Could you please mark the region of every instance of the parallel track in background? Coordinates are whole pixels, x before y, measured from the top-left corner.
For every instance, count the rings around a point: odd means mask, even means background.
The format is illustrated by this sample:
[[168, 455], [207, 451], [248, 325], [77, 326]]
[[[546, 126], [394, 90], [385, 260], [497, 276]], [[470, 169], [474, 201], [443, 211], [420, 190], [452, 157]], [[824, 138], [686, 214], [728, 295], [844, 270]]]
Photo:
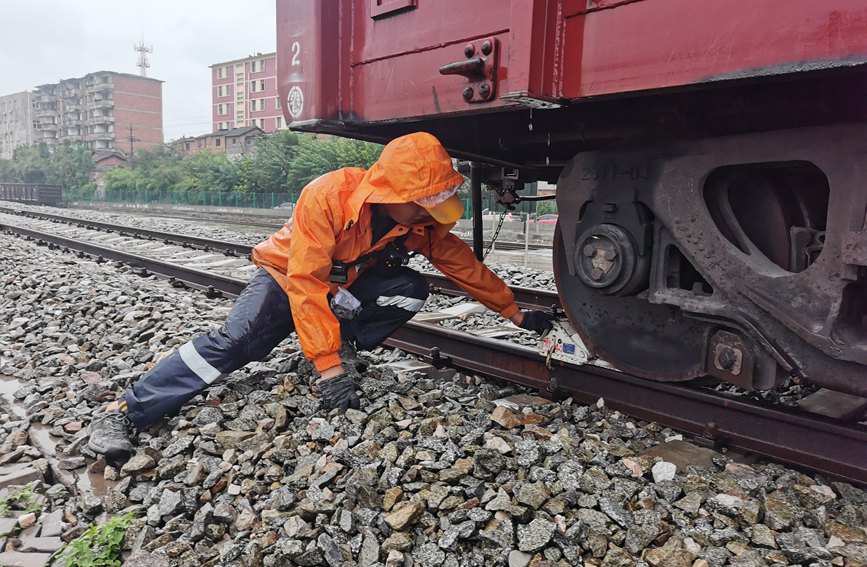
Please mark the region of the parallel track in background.
[[119, 234], [198, 248], [205, 250], [214, 250], [240, 256], [249, 256], [252, 251], [251, 245], [220, 241], [176, 233], [157, 231], [135, 227], [68, 217], [41, 212], [23, 211], [0, 206], [0, 212], [37, 219], [44, 220], [96, 230], [115, 232]]
[[[253, 246], [206, 239], [187, 235], [150, 230], [129, 226], [75, 218], [55, 214], [32, 211], [26, 211], [0, 206], [0, 212], [38, 219], [46, 220], [100, 230], [105, 230], [145, 238], [169, 241], [180, 244], [201, 247], [209, 247], [216, 250], [230, 250], [239, 255], [248, 255]], [[266, 228], [271, 232], [277, 231], [284, 225], [280, 222], [266, 223], [231, 220], [225, 215], [218, 217], [202, 217], [178, 215], [154, 215], [187, 220], [204, 221], [248, 227], [252, 226]], [[530, 250], [552, 250], [552, 244], [527, 243], [526, 248], [524, 242], [497, 241], [494, 246], [495, 250], [507, 251]]]
[[[24, 217], [48, 221], [100, 231], [114, 232], [122, 236], [128, 236], [204, 250], [221, 252], [229, 256], [249, 257], [254, 246], [245, 244], [209, 239], [182, 234], [158, 231], [123, 225], [65, 217], [41, 212], [21, 211], [0, 206], [0, 213], [13, 214]], [[124, 261], [136, 267], [159, 273], [173, 271], [169, 266], [159, 267], [163, 263], [140, 255], [127, 255], [102, 246], [90, 245], [88, 250], [80, 249], [90, 254], [107, 259]], [[553, 307], [560, 308], [559, 298], [555, 292], [523, 287], [512, 287], [518, 303], [525, 307], [547, 309]], [[458, 296], [469, 295], [442, 274], [426, 273], [433, 292], [443, 292]], [[178, 280], [182, 280], [182, 272], [168, 274]], [[196, 281], [202, 279], [197, 277], [191, 283], [192, 287], [197, 287]], [[38, 231], [31, 231], [30, 237], [39, 238], [33, 235]]]
[[[436, 363], [532, 387], [556, 396], [571, 396], [580, 401], [591, 403], [602, 397], [608, 406], [636, 418], [650, 420], [707, 440], [716, 446], [745, 451], [861, 484], [867, 483], [867, 427], [856, 424], [841, 422], [793, 409], [756, 402], [748, 399], [683, 385], [648, 381], [592, 365], [576, 366], [556, 362], [550, 365], [545, 356], [535, 350], [501, 341], [482, 338], [430, 324], [409, 322], [385, 343], [422, 356]], [[174, 284], [208, 290], [212, 295], [237, 296], [247, 283], [242, 280], [177, 265], [110, 248], [103, 247], [4, 223], [0, 229], [34, 239], [39, 243], [121, 262], [140, 269], [141, 276], [154, 274], [173, 279]], [[519, 302], [528, 307], [548, 307], [559, 304], [554, 293], [513, 287]], [[457, 288], [441, 276], [427, 274], [432, 288], [443, 293], [458, 294]], [[220, 243], [208, 241], [202, 245], [219, 250]]]

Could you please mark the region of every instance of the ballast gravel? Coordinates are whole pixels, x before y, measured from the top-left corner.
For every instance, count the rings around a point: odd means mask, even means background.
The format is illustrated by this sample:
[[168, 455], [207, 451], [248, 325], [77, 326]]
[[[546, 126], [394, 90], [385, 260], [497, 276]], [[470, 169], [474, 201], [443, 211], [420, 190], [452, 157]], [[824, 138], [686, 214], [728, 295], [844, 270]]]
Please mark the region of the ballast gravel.
[[361, 355], [372, 364], [361, 384], [362, 408], [341, 413], [322, 411], [309, 385], [312, 372], [293, 339], [285, 341], [264, 361], [248, 365], [185, 406], [180, 414], [139, 435], [138, 453], [120, 468], [85, 452], [86, 426], [92, 415], [174, 347], [220, 323], [231, 303], [172, 288], [162, 281], [44, 248], [16, 237], [0, 234], [0, 335], [0, 374], [18, 381], [11, 396], [24, 416], [5, 410], [0, 429], [4, 466], [43, 459], [31, 444], [40, 428], [47, 428], [62, 462], [76, 473], [109, 480], [106, 492], [69, 494], [47, 474], [40, 491], [45, 504], [36, 521], [59, 512], [62, 537], [67, 540], [109, 515], [133, 512], [138, 518], [124, 538], [128, 566], [315, 566], [555, 566], [588, 565], [605, 567], [850, 566], [867, 564], [867, 495], [859, 489], [771, 464], [739, 463], [709, 451], [701, 464], [678, 466], [657, 456], [682, 443], [674, 431], [623, 416], [600, 403], [588, 406], [548, 401], [522, 389], [450, 371], [413, 372], [400, 370], [405, 353], [380, 349]]

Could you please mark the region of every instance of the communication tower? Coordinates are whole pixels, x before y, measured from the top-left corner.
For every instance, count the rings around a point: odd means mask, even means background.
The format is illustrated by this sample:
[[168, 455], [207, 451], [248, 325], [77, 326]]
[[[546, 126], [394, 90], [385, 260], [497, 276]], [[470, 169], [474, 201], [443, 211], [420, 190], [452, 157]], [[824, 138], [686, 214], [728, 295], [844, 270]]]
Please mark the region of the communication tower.
[[143, 77], [147, 77], [147, 70], [150, 66], [147, 55], [147, 53], [153, 53], [153, 47], [144, 45], [143, 38], [139, 43], [134, 45], [134, 50], [140, 53], [139, 54], [137, 65], [140, 70], [140, 75]]

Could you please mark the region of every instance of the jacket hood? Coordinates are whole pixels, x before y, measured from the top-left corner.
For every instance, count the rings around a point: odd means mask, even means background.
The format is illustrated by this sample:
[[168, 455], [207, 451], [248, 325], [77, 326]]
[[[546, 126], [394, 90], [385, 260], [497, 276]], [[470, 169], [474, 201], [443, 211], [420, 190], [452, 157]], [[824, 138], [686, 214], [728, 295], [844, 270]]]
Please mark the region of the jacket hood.
[[385, 146], [379, 158], [364, 175], [358, 188], [352, 198], [353, 209], [358, 210], [363, 203], [409, 203], [435, 194], [443, 190], [463, 183], [463, 178], [454, 168], [450, 157], [440, 142], [431, 133], [419, 132], [395, 138]]

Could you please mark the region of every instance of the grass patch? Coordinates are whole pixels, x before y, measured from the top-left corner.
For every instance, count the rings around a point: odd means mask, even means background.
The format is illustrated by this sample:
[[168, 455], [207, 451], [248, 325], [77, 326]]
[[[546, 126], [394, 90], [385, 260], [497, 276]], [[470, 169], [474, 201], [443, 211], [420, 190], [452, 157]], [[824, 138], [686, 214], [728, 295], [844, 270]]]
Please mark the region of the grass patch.
[[43, 510], [43, 505], [36, 500], [34, 491], [32, 485], [27, 485], [20, 490], [6, 497], [0, 499], [0, 517], [11, 517], [13, 510], [20, 510], [26, 513], [34, 513], [41, 514]]
[[69, 543], [54, 554], [51, 559], [51, 564], [66, 567], [122, 567], [121, 557], [123, 542], [126, 531], [135, 520], [133, 513], [129, 513], [111, 518], [106, 524], [100, 526], [92, 525], [79, 537]]

